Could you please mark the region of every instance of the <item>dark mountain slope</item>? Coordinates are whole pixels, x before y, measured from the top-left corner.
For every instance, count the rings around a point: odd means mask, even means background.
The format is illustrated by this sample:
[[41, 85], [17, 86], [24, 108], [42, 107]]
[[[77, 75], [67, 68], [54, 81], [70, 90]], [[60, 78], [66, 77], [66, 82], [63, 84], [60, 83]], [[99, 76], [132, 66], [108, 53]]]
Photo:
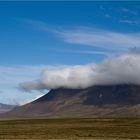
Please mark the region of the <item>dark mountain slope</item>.
[[140, 86], [134, 85], [113, 85], [111, 86], [95, 86], [84, 89], [69, 89], [61, 88], [53, 90], [52, 90], [47, 94], [40, 98], [30, 103], [14, 109], [14, 110], [7, 113], [2, 116], [5, 117], [57, 117], [109, 117], [113, 116], [118, 117], [129, 117], [140, 116]]

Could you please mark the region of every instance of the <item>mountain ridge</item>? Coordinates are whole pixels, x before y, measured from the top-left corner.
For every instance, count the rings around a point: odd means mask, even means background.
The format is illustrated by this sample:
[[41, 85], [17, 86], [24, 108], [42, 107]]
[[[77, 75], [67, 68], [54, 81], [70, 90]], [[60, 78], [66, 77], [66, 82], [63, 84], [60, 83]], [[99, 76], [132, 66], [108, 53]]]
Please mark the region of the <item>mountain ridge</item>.
[[0, 103], [0, 113], [8, 112], [9, 111], [15, 108], [17, 106], [13, 105], [12, 105]]
[[3, 117], [35, 117], [135, 117], [140, 116], [140, 86], [136, 85], [130, 85], [127, 84], [123, 85], [93, 86], [88, 88], [82, 89], [73, 89], [63, 88], [53, 89], [48, 93], [36, 100], [20, 107], [18, 107], [9, 112], [4, 114]]

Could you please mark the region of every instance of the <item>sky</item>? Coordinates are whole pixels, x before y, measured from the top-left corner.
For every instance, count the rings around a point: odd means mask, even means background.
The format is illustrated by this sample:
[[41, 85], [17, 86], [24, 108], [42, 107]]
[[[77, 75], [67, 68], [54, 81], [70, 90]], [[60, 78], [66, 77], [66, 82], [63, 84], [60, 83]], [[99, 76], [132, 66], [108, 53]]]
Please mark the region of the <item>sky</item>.
[[[87, 85], [99, 84], [100, 83], [104, 84], [105, 83], [100, 81], [108, 81], [107, 83], [114, 81], [113, 83], [121, 83], [123, 77], [125, 82], [140, 83], [138, 79], [135, 80], [140, 70], [138, 63], [140, 59], [139, 57], [140, 41], [140, 1], [134, 1], [126, 2], [118, 1], [106, 2], [98, 1], [100, 2], [92, 1], [87, 2], [65, 1], [56, 1], [48, 2], [50, 1], [34, 2], [17, 2], [19, 1], [11, 2], [4, 2], [0, 1], [0, 81], [0, 103], [14, 104], [18, 104], [22, 105], [39, 97], [46, 93], [50, 88], [57, 88], [61, 86], [72, 87], [87, 87]], [[119, 70], [123, 67], [124, 71], [130, 69], [125, 73], [120, 73]], [[110, 70], [102, 75], [100, 71], [104, 71], [104, 69], [110, 69]], [[113, 79], [106, 78], [113, 73], [114, 75]], [[114, 64], [115, 63], [119, 64], [117, 68], [118, 72], [115, 71], [116, 68]], [[95, 68], [96, 73], [91, 72]], [[81, 82], [83, 79], [87, 79], [83, 83]], [[130, 65], [134, 65], [131, 70]], [[86, 77], [94, 77], [90, 79]], [[103, 78], [105, 79], [101, 79], [101, 74]], [[118, 80], [117, 77], [121, 77]], [[137, 72], [134, 71], [135, 68]]]

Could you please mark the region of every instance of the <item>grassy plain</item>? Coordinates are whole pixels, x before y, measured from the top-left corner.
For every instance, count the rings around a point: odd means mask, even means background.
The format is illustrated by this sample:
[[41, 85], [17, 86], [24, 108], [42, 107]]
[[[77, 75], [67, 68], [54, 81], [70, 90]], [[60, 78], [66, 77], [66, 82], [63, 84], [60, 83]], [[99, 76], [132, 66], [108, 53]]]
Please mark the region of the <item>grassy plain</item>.
[[94, 118], [83, 118], [85, 119], [79, 118], [74, 119], [70, 118], [72, 119], [34, 119], [14, 120], [1, 120], [0, 123], [0, 139], [7, 140], [12, 140], [10, 139], [17, 140], [24, 140], [22, 139], [31, 140], [50, 140], [48, 139], [57, 140], [108, 140], [126, 140], [131, 139], [140, 140], [140, 118], [108, 118], [104, 119]]

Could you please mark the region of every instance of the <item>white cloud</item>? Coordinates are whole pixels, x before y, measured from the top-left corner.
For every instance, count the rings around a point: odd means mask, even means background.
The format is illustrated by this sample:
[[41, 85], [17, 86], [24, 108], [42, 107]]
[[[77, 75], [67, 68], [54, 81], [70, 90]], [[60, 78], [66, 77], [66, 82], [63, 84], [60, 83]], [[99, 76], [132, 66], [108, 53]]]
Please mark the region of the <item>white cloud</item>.
[[22, 87], [20, 88], [26, 91], [37, 89], [38, 90], [45, 89], [49, 89], [63, 87], [69, 87], [73, 88], [82, 87], [87, 87], [90, 82], [90, 78], [88, 78], [89, 74], [92, 74], [92, 70], [94, 67], [93, 65], [89, 65], [81, 66], [83, 65], [78, 65], [76, 66], [68, 66], [49, 68], [49, 67], [44, 70], [41, 75], [41, 78], [37, 80], [29, 82], [26, 82], [22, 83], [18, 86]]
[[140, 59], [140, 55], [138, 54], [132, 54], [128, 53], [118, 56], [110, 57], [103, 61], [103, 62], [95, 64], [81, 65], [71, 66], [53, 67], [49, 68], [49, 67], [42, 72], [41, 76], [38, 80], [27, 82], [22, 83], [18, 86], [23, 90], [28, 91], [32, 90], [36, 90], [51, 89], [63, 87], [70, 88], [85, 88], [94, 85], [100, 85], [121, 84], [136, 84], [140, 85], [140, 64], [139, 66]]

